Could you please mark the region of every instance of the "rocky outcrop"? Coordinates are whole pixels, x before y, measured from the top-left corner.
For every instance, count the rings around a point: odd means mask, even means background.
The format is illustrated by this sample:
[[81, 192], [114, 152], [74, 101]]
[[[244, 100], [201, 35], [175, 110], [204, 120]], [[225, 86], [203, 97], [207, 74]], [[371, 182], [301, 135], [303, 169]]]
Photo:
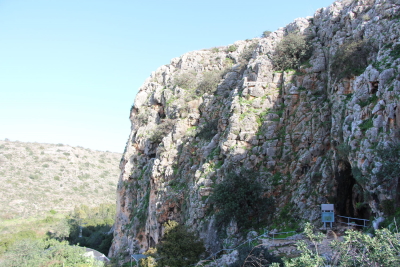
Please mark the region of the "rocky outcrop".
[[[244, 168], [264, 177], [265, 194], [274, 198], [276, 204], [275, 217], [290, 211], [293, 219], [319, 222], [321, 203], [334, 203], [337, 214], [361, 217], [384, 216], [384, 204], [396, 204], [398, 180], [378, 178], [382, 163], [377, 151], [398, 140], [400, 80], [399, 0], [343, 0], [318, 10], [313, 17], [301, 18], [263, 38], [237, 42], [230, 46], [190, 52], [157, 69], [138, 91], [130, 117], [132, 124], [131, 132], [120, 167], [121, 171], [117, 194], [117, 213], [113, 243], [109, 256], [146, 250], [159, 242], [163, 234], [162, 224], [168, 220], [177, 220], [199, 233], [209, 251], [215, 251], [224, 245], [217, 235], [213, 216], [206, 213], [209, 197], [215, 185], [222, 181], [226, 173]], [[312, 44], [311, 58], [297, 70], [275, 71], [273, 57], [276, 46], [289, 33], [308, 36]], [[356, 43], [356, 57], [367, 64], [361, 69], [350, 69], [355, 57], [346, 52]], [[227, 232], [235, 234], [234, 222]]]

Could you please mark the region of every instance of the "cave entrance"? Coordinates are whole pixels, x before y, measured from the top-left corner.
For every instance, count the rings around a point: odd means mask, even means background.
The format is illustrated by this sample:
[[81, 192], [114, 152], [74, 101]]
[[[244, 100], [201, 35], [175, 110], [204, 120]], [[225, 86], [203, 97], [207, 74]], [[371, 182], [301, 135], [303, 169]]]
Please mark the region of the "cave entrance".
[[351, 170], [351, 166], [348, 162], [340, 161], [338, 167], [335, 177], [337, 182], [336, 203], [336, 213], [341, 216], [354, 217], [354, 209], [352, 203], [352, 197], [353, 187], [356, 183]]
[[336, 203], [335, 207], [337, 215], [356, 218], [369, 219], [370, 215], [370, 210], [364, 199], [364, 191], [361, 185], [359, 185], [353, 176], [351, 166], [349, 162], [345, 161], [339, 161], [338, 167], [335, 176], [337, 183], [336, 199]]

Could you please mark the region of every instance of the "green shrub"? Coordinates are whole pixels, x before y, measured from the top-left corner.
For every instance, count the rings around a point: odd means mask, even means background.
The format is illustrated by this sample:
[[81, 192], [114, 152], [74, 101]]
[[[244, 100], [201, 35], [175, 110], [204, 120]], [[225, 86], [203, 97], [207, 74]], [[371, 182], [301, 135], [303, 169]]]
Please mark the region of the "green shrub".
[[231, 58], [226, 57], [224, 61], [224, 64], [227, 68], [228, 69], [236, 62]]
[[243, 170], [238, 174], [232, 172], [226, 175], [225, 179], [215, 187], [214, 191], [210, 197], [212, 205], [210, 209], [215, 208], [216, 212], [216, 221], [217, 225], [220, 230], [225, 226], [229, 224], [232, 219], [236, 221], [239, 228], [243, 228], [248, 229], [252, 227], [259, 227], [266, 220], [273, 210], [273, 203], [271, 199], [263, 196], [263, 186], [257, 179], [258, 175], [253, 172]]
[[205, 252], [204, 244], [199, 240], [197, 236], [187, 230], [185, 226], [181, 225], [174, 221], [169, 221], [164, 223], [165, 233], [161, 241], [157, 246], [157, 252], [160, 259], [158, 263], [162, 266], [179, 267], [188, 266], [195, 263], [200, 260], [200, 255]]
[[[68, 220], [68, 226], [62, 221], [58, 224], [56, 229], [53, 233], [55, 238], [57, 234], [61, 240], [66, 234], [66, 230], [70, 231], [67, 238], [70, 244], [78, 244], [95, 249], [107, 255], [111, 244], [113, 235], [108, 233], [114, 223], [114, 221], [116, 210], [115, 204], [102, 204], [98, 206], [91, 208], [85, 205], [81, 205], [80, 207], [75, 207], [74, 211], [70, 216]], [[79, 238], [80, 228], [83, 224], [82, 237]]]
[[231, 45], [227, 48], [226, 52], [233, 52], [237, 50], [237, 46], [235, 45]]
[[148, 121], [150, 114], [147, 112], [143, 112], [142, 114], [142, 112], [138, 114], [137, 113], [136, 117], [138, 121], [142, 124], [147, 124], [148, 122]]
[[358, 40], [349, 40], [342, 45], [341, 45], [336, 53], [333, 58], [331, 66], [331, 71], [334, 76], [338, 79], [349, 77], [362, 74], [369, 63], [369, 58], [372, 53], [376, 52], [376, 48], [374, 47], [372, 42], [368, 41]]
[[196, 73], [194, 72], [184, 72], [174, 76], [174, 85], [185, 89], [191, 89], [195, 87], [196, 83]]
[[372, 118], [371, 118], [364, 120], [359, 126], [359, 128], [362, 129], [360, 130], [364, 132], [369, 129], [373, 127], [373, 122]]
[[157, 267], [157, 263], [155, 258], [157, 257], [157, 249], [153, 248], [150, 248], [149, 250], [142, 254], [149, 256], [146, 258], [144, 258], [140, 260], [140, 266], [145, 267]]
[[396, 215], [395, 214], [395, 204], [394, 200], [390, 199], [386, 199], [381, 202], [381, 207], [385, 215], [390, 216]]
[[361, 101], [358, 103], [362, 108], [371, 104], [371, 103], [375, 105], [378, 101], [379, 100], [377, 96], [375, 95], [374, 95], [370, 97], [365, 101]]
[[239, 60], [242, 64], [247, 64], [250, 60], [252, 57], [253, 53], [257, 46], [257, 43], [252, 43], [252, 44], [246, 47], [240, 55]]
[[170, 119], [166, 119], [159, 124], [158, 124], [149, 137], [149, 140], [154, 143], [160, 143], [162, 140], [162, 138], [172, 131], [174, 121]]
[[202, 79], [198, 84], [196, 90], [196, 94], [200, 96], [201, 96], [206, 93], [214, 93], [217, 89], [217, 87], [222, 77], [221, 74], [223, 73], [220, 71], [208, 71], [210, 72], [205, 72]]
[[218, 119], [213, 119], [215, 120], [207, 120], [206, 123], [201, 126], [199, 131], [196, 135], [196, 137], [198, 137], [204, 140], [211, 140], [217, 133], [218, 123]]
[[266, 38], [269, 37], [272, 32], [267, 30], [268, 31], [264, 31], [261, 36], [262, 38]]
[[290, 33], [286, 36], [277, 44], [274, 55], [272, 57], [274, 64], [275, 69], [281, 71], [289, 69], [298, 69], [300, 65], [309, 59], [311, 55], [312, 51], [312, 46], [306, 36], [293, 33]]
[[339, 158], [343, 160], [347, 160], [350, 152], [351, 151], [351, 147], [347, 144], [345, 143], [341, 143], [336, 147]]
[[144, 197], [144, 202], [143, 202], [141, 207], [135, 211], [136, 216], [139, 222], [139, 227], [144, 227], [147, 217], [148, 213], [148, 209], [150, 198], [150, 192], [149, 189]]
[[[385, 147], [380, 145], [377, 149], [377, 155], [380, 160], [379, 161], [382, 165], [376, 175], [379, 180], [383, 182], [390, 183], [390, 188], [395, 188], [395, 185], [399, 182], [400, 174], [400, 143], [392, 143]], [[393, 194], [397, 195], [396, 199], [400, 198], [399, 194], [397, 191]], [[397, 208], [400, 204], [400, 203], [396, 203]]]
[[392, 49], [391, 53], [390, 51], [390, 56], [391, 56], [395, 59], [400, 58], [400, 44], [396, 44]]
[[391, 267], [399, 266], [400, 260], [398, 256], [400, 252], [400, 233], [391, 233], [388, 229], [376, 230], [374, 237], [358, 231], [348, 230], [345, 235], [342, 241], [335, 240], [330, 243], [334, 253], [331, 257], [323, 257], [318, 250], [324, 236], [323, 234], [313, 234], [314, 229], [312, 225], [307, 223], [305, 227], [304, 234], [311, 242], [313, 246], [309, 246], [304, 240], [297, 243], [297, 249], [302, 252], [300, 256], [292, 259], [284, 259], [284, 263], [285, 267], [323, 266], [386, 266]]
[[362, 173], [360, 169], [356, 166], [354, 166], [351, 171], [354, 178], [358, 184], [364, 186], [367, 180], [367, 179]]
[[214, 53], [218, 53], [219, 52], [219, 48], [218, 47], [214, 47], [210, 50]]

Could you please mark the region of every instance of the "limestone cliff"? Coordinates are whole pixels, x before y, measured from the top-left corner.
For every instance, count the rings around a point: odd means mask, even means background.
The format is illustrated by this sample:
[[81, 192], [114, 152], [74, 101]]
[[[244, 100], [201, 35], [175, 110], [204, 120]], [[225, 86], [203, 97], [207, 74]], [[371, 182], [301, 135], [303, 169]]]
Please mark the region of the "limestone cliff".
[[[383, 179], [378, 175], [382, 166], [382, 159], [376, 151], [398, 141], [400, 118], [399, 95], [400, 91], [400, 23], [400, 0], [343, 0], [316, 11], [313, 17], [301, 18], [263, 38], [237, 42], [230, 46], [190, 52], [157, 69], [139, 90], [131, 111], [132, 128], [120, 166], [121, 172], [117, 194], [117, 214], [111, 256], [145, 250], [159, 242], [163, 233], [162, 224], [167, 220], [177, 220], [199, 233], [210, 252], [223, 246], [216, 233], [213, 216], [207, 214], [208, 198], [216, 184], [220, 183], [228, 172], [246, 168], [264, 177], [266, 194], [274, 198], [276, 204], [275, 217], [290, 212], [296, 220], [319, 221], [320, 203], [334, 203], [338, 214], [357, 217], [384, 216], [384, 203], [396, 205], [400, 187], [397, 179]], [[290, 33], [306, 36], [312, 41], [312, 56], [296, 70], [276, 71], [274, 57], [277, 45]], [[362, 67], [351, 64], [359, 60]], [[235, 227], [227, 230], [234, 235]]]

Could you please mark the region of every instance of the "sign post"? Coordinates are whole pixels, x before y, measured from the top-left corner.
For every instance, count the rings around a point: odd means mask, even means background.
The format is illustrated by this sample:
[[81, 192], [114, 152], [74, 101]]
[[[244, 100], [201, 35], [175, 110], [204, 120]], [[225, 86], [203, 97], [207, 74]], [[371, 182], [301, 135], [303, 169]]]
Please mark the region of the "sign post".
[[334, 205], [332, 204], [321, 204], [321, 217], [323, 224], [324, 222], [324, 227], [327, 228], [327, 223], [330, 223], [330, 228], [332, 228], [332, 224], [334, 221]]

